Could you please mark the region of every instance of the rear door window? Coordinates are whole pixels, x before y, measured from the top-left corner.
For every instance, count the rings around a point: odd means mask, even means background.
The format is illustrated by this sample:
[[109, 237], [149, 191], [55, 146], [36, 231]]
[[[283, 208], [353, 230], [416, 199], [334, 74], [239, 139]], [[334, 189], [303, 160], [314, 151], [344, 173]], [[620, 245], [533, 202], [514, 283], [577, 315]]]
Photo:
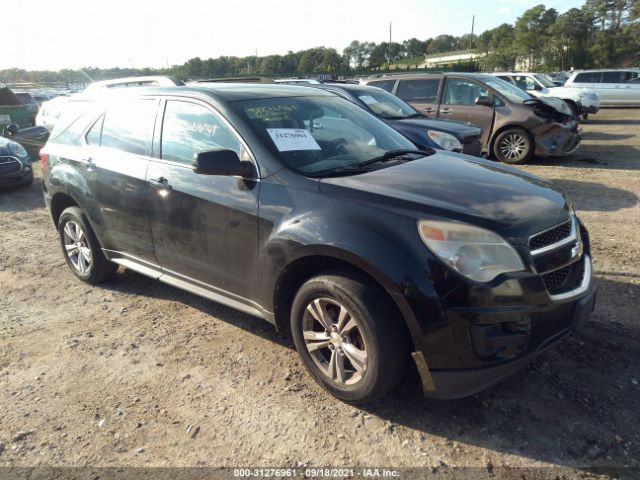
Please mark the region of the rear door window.
[[151, 144], [157, 105], [157, 101], [153, 99], [136, 99], [114, 104], [109, 107], [104, 118], [101, 143], [101, 147], [109, 147], [133, 154], [149, 156], [151, 152]]
[[602, 83], [621, 83], [622, 76], [622, 72], [618, 71], [613, 71], [609, 72], [603, 72], [602, 77]]
[[476, 98], [483, 96], [489, 96], [489, 92], [488, 88], [472, 81], [461, 79], [447, 79], [442, 104], [453, 105], [463, 105], [474, 106]]
[[436, 78], [432, 79], [399, 80], [399, 83], [396, 95], [400, 98], [408, 102], [433, 103], [437, 102], [438, 93], [440, 82], [440, 78]]
[[389, 92], [392, 92], [396, 81], [394, 80], [385, 80], [381, 81], [377, 81], [369, 82], [368, 85], [373, 86], [380, 88]]
[[600, 83], [601, 72], [585, 72], [577, 74], [576, 79], [575, 77], [574, 83]]

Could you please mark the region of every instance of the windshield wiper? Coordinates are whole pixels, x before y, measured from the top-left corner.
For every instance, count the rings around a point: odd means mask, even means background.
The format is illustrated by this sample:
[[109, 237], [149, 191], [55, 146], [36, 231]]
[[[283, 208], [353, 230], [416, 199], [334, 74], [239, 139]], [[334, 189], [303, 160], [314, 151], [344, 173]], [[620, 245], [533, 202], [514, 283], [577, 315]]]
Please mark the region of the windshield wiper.
[[399, 120], [410, 119], [414, 118], [423, 117], [423, 115], [419, 113], [415, 113], [413, 114], [402, 116], [386, 116], [382, 115], [382, 118], [389, 120]]
[[371, 159], [357, 163], [355, 166], [360, 167], [368, 165], [379, 162], [383, 162], [398, 158], [404, 157], [408, 155], [417, 155], [428, 156], [432, 154], [433, 152], [421, 150], [412, 150], [395, 150], [389, 151], [379, 157], [375, 157]]
[[362, 173], [366, 173], [368, 170], [360, 167], [357, 163], [349, 165], [333, 168], [310, 173], [305, 173], [306, 176], [313, 177], [327, 177], [347, 175], [357, 174]]

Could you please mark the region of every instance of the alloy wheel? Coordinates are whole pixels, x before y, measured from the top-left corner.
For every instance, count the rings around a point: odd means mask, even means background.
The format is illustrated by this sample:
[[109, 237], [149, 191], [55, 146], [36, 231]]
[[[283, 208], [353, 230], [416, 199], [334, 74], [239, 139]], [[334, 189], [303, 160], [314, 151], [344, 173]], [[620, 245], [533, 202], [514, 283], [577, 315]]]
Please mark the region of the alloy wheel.
[[334, 299], [324, 297], [315, 299], [308, 303], [303, 313], [302, 330], [305, 345], [315, 364], [326, 377], [340, 386], [354, 385], [362, 379], [367, 369], [368, 359], [366, 344], [358, 321], [346, 308]]
[[527, 142], [523, 135], [516, 133], [510, 133], [501, 140], [498, 147], [501, 154], [509, 160], [517, 160], [521, 158], [526, 154]]
[[84, 275], [90, 271], [92, 264], [92, 253], [85, 233], [79, 224], [70, 219], [65, 225], [63, 231], [64, 232], [63, 239], [65, 251], [73, 267], [80, 273]]

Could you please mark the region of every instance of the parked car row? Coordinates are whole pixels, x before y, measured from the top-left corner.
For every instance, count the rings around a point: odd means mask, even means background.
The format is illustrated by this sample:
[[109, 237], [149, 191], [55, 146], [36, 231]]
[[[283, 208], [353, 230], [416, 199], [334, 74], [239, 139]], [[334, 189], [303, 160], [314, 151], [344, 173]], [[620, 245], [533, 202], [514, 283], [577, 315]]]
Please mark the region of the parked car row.
[[559, 98], [565, 101], [571, 110], [572, 114], [577, 117], [581, 116], [586, 119], [589, 114], [594, 114], [598, 112], [600, 107], [600, 98], [595, 91], [568, 86], [558, 86], [545, 75], [534, 73], [510, 72], [491, 73], [492, 74], [515, 85], [525, 91], [536, 97], [555, 98]]
[[420, 112], [434, 118], [456, 120], [480, 127], [483, 131], [481, 139], [483, 153], [506, 163], [516, 164], [528, 162], [535, 155], [542, 157], [571, 155], [578, 147], [581, 139], [577, 119], [565, 101], [555, 98], [535, 97], [511, 83], [489, 74], [452, 72], [452, 73], [393, 75], [363, 79], [363, 84], [379, 87], [392, 93], [409, 103]]
[[[547, 180], [489, 160], [444, 149], [462, 150], [480, 130], [448, 121], [491, 118], [480, 138], [490, 152], [495, 146], [508, 161], [510, 149], [533, 148], [527, 128], [536, 132], [535, 149], [549, 154], [579, 140], [574, 116], [549, 100], [533, 98], [515, 86], [491, 75], [437, 75], [425, 83], [402, 83], [426, 78], [385, 78], [387, 89], [415, 103], [417, 111], [376, 87], [222, 83], [99, 89], [69, 98], [41, 155], [44, 195], [68, 267], [80, 280], [94, 285], [111, 277], [119, 265], [263, 319], [290, 334], [305, 366], [318, 383], [343, 401], [359, 404], [379, 399], [401, 382], [411, 361], [415, 363], [426, 395], [443, 399], [470, 395], [504, 379], [588, 320], [595, 301], [588, 233], [563, 192]], [[418, 112], [428, 107], [445, 121], [424, 119]], [[519, 123], [517, 127], [506, 120], [509, 108]]]

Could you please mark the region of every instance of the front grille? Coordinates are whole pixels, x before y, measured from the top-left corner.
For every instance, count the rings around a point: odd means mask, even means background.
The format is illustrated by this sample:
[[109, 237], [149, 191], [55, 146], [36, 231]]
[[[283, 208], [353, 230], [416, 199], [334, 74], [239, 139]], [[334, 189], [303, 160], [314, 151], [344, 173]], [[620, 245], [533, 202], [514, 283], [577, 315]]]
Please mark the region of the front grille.
[[585, 268], [585, 259], [584, 255], [581, 259], [567, 266], [542, 275], [545, 286], [551, 295], [556, 295], [572, 291], [579, 287], [583, 280]]
[[556, 243], [570, 236], [572, 232], [572, 220], [568, 220], [568, 221], [553, 228], [535, 235], [529, 239], [529, 247], [531, 251], [534, 251]]
[[0, 157], [0, 175], [12, 174], [20, 172], [21, 168], [21, 163], [13, 157]]

